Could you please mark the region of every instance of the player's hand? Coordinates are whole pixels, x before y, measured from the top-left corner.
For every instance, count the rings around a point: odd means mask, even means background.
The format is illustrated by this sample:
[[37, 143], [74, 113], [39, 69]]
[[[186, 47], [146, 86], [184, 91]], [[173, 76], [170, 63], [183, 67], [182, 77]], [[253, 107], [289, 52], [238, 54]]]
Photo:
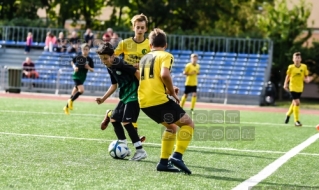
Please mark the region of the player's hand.
[[289, 90], [287, 85], [283, 85], [285, 86], [283, 87], [288, 93]]
[[179, 91], [179, 88], [175, 86], [173, 86], [174, 90], [176, 95], [178, 95]]
[[102, 98], [97, 98], [94, 100], [98, 103], [96, 104], [102, 104], [105, 100]]
[[174, 93], [170, 95], [176, 100], [174, 101], [178, 104], [180, 104], [180, 101], [177, 95], [175, 94], [177, 93]]

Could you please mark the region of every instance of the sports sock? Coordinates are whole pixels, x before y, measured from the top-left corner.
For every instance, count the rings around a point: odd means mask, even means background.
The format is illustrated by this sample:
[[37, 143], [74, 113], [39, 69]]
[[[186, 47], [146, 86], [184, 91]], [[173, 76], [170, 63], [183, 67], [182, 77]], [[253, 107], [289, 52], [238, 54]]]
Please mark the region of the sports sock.
[[299, 121], [299, 106], [296, 106], [296, 104], [293, 108], [294, 119], [295, 123], [297, 121]]
[[113, 111], [111, 110], [107, 113], [108, 117], [111, 117]]
[[183, 95], [180, 102], [180, 105], [183, 109], [184, 104], [185, 104], [186, 99], [185, 95]]
[[137, 131], [137, 125], [138, 127], [137, 123], [132, 123], [136, 131]]
[[288, 113], [287, 111], [286, 115], [289, 116], [293, 113], [293, 110], [294, 104], [292, 103], [289, 108]]
[[129, 123], [125, 125], [124, 126], [130, 137], [130, 140], [131, 138], [133, 144], [136, 149], [140, 149], [144, 148], [142, 146], [142, 144], [136, 130], [135, 129], [132, 123]]
[[193, 110], [197, 99], [196, 95], [195, 97], [193, 96], [191, 100], [191, 110]]
[[118, 140], [122, 140], [126, 139], [125, 133], [121, 123], [119, 122], [112, 122], [113, 128], [114, 126], [114, 131], [118, 139]]
[[176, 139], [176, 134], [174, 134], [169, 131], [165, 130], [163, 133], [162, 137], [161, 148], [161, 159], [168, 159], [171, 154], [173, 150]]
[[80, 92], [76, 92], [74, 96], [73, 96], [71, 100], [74, 101], [83, 93]]
[[175, 152], [182, 154], [184, 154], [184, 153], [188, 146], [192, 138], [192, 137], [194, 130], [193, 128], [187, 125], [183, 125], [185, 126], [182, 126], [177, 134], [177, 140], [176, 145]]

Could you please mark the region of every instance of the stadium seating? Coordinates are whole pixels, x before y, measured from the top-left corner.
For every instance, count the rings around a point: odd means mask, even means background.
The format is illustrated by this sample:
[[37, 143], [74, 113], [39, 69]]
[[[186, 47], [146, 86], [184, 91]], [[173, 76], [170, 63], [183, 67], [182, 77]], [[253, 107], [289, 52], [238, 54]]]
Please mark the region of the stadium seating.
[[[184, 89], [184, 84], [185, 78], [182, 74], [185, 64], [189, 62], [191, 53], [197, 53], [199, 56], [199, 63], [201, 66], [199, 83], [198, 88], [199, 93], [203, 92], [220, 93], [225, 91], [230, 95], [251, 96], [259, 97], [261, 96], [265, 80], [265, 74], [268, 64], [269, 55], [248, 54], [227, 52], [194, 52], [186, 50], [171, 50], [170, 53], [172, 53], [175, 58], [172, 70], [172, 75], [174, 75], [174, 85], [178, 86], [181, 90]], [[42, 54], [35, 64], [39, 71], [40, 77], [39, 81], [43, 82], [54, 83], [54, 81], [59, 80], [60, 86], [66, 85], [70, 87], [74, 84], [71, 77], [72, 73], [72, 69], [69, 63], [76, 54], [43, 52]], [[86, 83], [89, 88], [98, 89], [102, 87], [106, 90], [111, 83], [107, 71], [96, 54], [90, 53], [95, 63], [95, 68], [96, 72], [93, 73], [89, 72]], [[227, 79], [227, 88], [221, 89], [212, 82], [209, 81], [209, 77], [219, 77], [226, 81]], [[57, 79], [58, 74], [49, 71], [53, 69], [60, 69], [59, 79]], [[201, 77], [207, 77], [205, 79]]]

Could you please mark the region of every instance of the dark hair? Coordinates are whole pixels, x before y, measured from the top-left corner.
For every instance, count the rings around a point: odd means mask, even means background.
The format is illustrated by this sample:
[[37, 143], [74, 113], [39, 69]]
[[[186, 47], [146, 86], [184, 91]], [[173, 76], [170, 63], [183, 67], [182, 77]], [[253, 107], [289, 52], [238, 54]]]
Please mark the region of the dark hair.
[[153, 47], [165, 47], [167, 43], [166, 36], [165, 32], [162, 30], [158, 28], [154, 28], [156, 29], [153, 29], [149, 35], [149, 39], [150, 43]]
[[301, 53], [300, 52], [296, 52], [292, 55], [297, 56], [301, 56]]
[[102, 55], [106, 55], [104, 54], [111, 56], [114, 54], [114, 49], [112, 45], [110, 43], [106, 42], [101, 42], [103, 43], [99, 44], [99, 46], [97, 50], [96, 51], [97, 54]]

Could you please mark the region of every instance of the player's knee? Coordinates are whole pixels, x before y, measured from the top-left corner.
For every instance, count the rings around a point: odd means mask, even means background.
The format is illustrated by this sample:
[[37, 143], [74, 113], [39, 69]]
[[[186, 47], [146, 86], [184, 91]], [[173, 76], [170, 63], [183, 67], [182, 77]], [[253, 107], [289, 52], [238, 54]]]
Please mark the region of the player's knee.
[[123, 127], [124, 126], [128, 124], [130, 124], [130, 122], [122, 122]]
[[111, 118], [110, 121], [111, 123], [116, 122], [116, 120]]
[[295, 106], [300, 106], [300, 102], [295, 102]]

